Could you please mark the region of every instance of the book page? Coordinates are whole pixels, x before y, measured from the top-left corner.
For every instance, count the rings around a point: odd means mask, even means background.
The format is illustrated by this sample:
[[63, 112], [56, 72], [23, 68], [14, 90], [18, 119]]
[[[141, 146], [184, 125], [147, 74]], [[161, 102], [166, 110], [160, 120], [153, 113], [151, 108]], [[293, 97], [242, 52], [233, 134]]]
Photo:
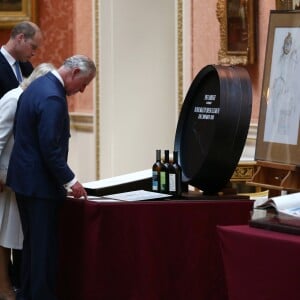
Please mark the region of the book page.
[[122, 175], [117, 176], [113, 177], [85, 183], [83, 183], [84, 188], [94, 189], [98, 189], [116, 186], [119, 185], [146, 179], [152, 177], [152, 172], [151, 168], [146, 170], [140, 171]]
[[281, 211], [285, 209], [295, 208], [300, 207], [300, 193], [290, 193], [292, 194], [283, 195], [271, 198], [271, 200], [275, 203], [277, 211]]
[[290, 193], [292, 194], [283, 195], [266, 199], [257, 199], [254, 204], [254, 208], [264, 208], [273, 207], [278, 211], [282, 211], [285, 209], [295, 208], [300, 207], [300, 193]]
[[263, 198], [257, 198], [254, 202], [253, 208], [256, 209], [254, 208], [259, 208], [264, 209], [262, 208], [274, 207], [275, 205], [273, 201], [271, 199], [265, 198], [261, 197]]
[[133, 191], [114, 194], [102, 196], [102, 198], [112, 199], [122, 201], [138, 201], [155, 199], [170, 198], [172, 198], [172, 195], [142, 190], [137, 190]]
[[[88, 201], [101, 202], [119, 202], [119, 200], [110, 199], [99, 196], [92, 196], [88, 195], [87, 198]], [[73, 195], [68, 195], [68, 198], [72, 199], [83, 200], [84, 200], [84, 197], [83, 196], [79, 198], [79, 199], [72, 196]]]
[[278, 210], [279, 213], [282, 214], [288, 215], [300, 218], [300, 204], [299, 206], [285, 209], [281, 210]]

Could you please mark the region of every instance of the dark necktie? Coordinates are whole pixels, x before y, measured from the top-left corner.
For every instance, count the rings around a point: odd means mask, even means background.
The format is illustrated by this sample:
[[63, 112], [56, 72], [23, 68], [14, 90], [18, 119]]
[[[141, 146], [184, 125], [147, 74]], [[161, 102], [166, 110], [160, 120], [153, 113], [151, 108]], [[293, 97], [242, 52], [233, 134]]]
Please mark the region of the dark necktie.
[[22, 81], [22, 77], [19, 64], [17, 61], [14, 63], [14, 67], [16, 72], [17, 78], [20, 84]]

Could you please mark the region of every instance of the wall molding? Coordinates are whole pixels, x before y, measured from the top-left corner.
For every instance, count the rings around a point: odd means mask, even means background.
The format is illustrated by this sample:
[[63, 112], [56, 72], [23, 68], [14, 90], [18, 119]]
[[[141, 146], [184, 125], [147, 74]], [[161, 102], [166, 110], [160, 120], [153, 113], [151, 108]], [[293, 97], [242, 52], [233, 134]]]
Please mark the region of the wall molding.
[[251, 123], [249, 128], [248, 135], [247, 139], [253, 140], [257, 141], [256, 140], [258, 125], [257, 123]]
[[255, 160], [255, 152], [256, 144], [257, 128], [257, 124], [255, 123], [251, 123], [249, 127], [248, 133], [244, 148], [241, 159], [243, 161], [251, 161]]
[[87, 132], [94, 132], [94, 118], [93, 114], [85, 113], [76, 113], [72, 112], [68, 115], [70, 115], [70, 128], [76, 131]]
[[97, 71], [95, 87], [95, 100], [94, 104], [95, 116], [95, 152], [96, 174], [96, 180], [100, 179], [100, 53], [100, 19], [99, 21], [100, 15], [100, 0], [96, 0], [94, 3], [94, 21], [95, 37], [94, 35], [95, 41], [94, 46], [95, 56], [95, 60]]
[[177, 3], [177, 71], [178, 93], [177, 97], [178, 101], [178, 113], [179, 111], [180, 113], [184, 98], [183, 93], [183, 2], [182, 0], [178, 0]]

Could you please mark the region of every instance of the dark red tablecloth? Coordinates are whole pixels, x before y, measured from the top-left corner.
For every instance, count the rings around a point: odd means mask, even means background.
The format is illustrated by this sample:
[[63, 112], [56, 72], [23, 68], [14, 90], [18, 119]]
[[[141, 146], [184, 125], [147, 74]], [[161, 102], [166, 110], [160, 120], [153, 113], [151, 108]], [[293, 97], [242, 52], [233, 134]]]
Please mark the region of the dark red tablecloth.
[[224, 262], [228, 293], [230, 300], [300, 300], [300, 236], [275, 232], [262, 229], [252, 228], [247, 225], [242, 226], [226, 226], [217, 228], [220, 237], [222, 253]]
[[81, 200], [67, 199], [62, 210], [60, 229], [60, 262], [59, 281], [58, 285], [60, 300], [197, 300], [224, 300], [228, 299], [216, 225], [245, 224], [249, 221], [252, 202], [248, 200], [202, 200], [178, 201], [180, 200], [130, 202], [122, 203], [99, 203]]

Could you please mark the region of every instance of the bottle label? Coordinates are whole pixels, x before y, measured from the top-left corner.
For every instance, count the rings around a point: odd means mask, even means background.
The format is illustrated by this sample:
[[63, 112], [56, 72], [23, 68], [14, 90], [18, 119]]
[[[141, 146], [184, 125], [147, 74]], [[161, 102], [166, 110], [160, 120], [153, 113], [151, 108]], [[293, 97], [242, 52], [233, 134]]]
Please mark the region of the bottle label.
[[159, 190], [158, 187], [159, 189], [158, 185], [159, 181], [158, 180], [158, 173], [157, 171], [153, 171], [152, 174], [152, 189], [153, 191], [157, 191]]
[[166, 172], [162, 171], [160, 173], [160, 183], [161, 191], [166, 191]]
[[176, 192], [176, 174], [169, 174], [169, 191], [172, 192]]

